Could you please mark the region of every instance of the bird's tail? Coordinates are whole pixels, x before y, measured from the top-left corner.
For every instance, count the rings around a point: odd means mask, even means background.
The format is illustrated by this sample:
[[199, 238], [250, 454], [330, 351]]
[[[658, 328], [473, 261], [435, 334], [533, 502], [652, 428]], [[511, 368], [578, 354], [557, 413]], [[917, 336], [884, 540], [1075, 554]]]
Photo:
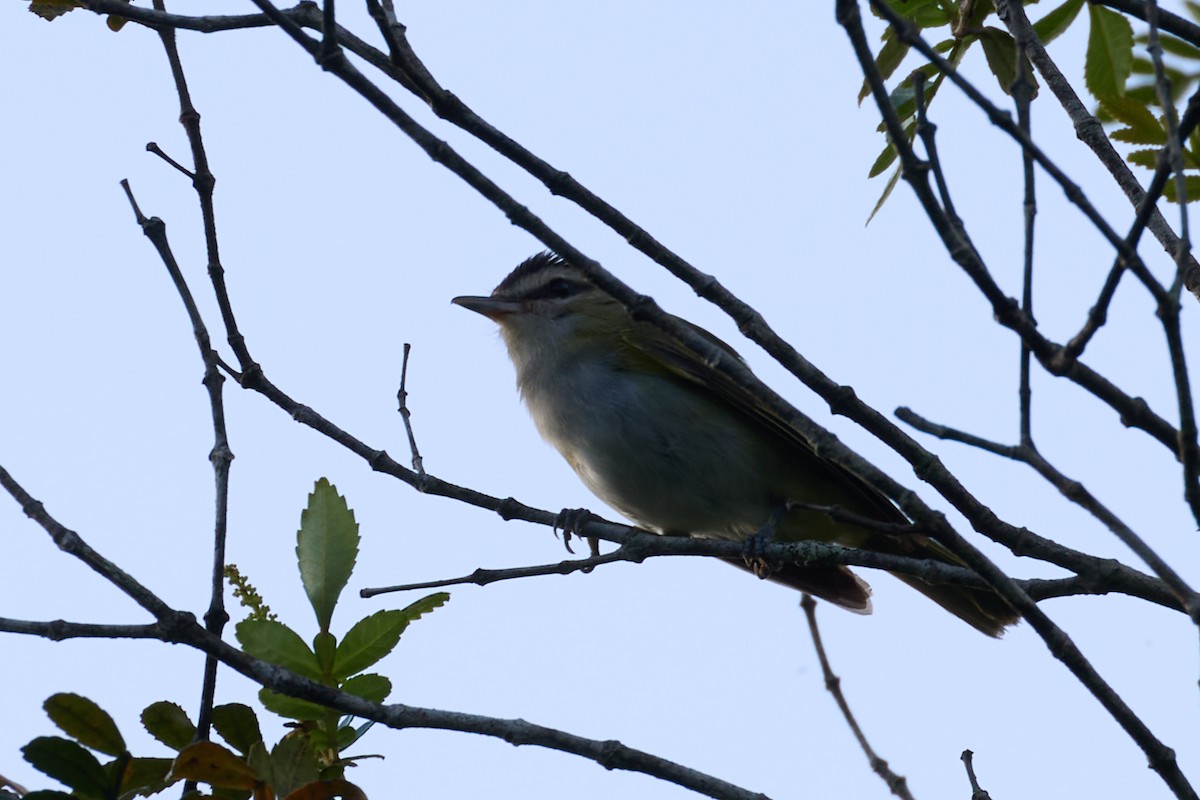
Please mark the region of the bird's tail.
[[[999, 595], [990, 589], [950, 584], [934, 584], [914, 576], [895, 574], [898, 578], [926, 596], [948, 611], [987, 635], [995, 637], [1001, 636], [1007, 627], [1019, 621], [1021, 615]], [[914, 534], [903, 536], [876, 535], [865, 545], [866, 549], [918, 558], [930, 559], [956, 566], [963, 566], [963, 562], [946, 548], [929, 538]]]

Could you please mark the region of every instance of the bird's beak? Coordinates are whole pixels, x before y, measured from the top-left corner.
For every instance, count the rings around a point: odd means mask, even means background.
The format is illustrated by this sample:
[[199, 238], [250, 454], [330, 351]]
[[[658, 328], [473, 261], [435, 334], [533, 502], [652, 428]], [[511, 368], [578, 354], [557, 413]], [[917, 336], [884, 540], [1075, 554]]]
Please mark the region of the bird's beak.
[[509, 315], [517, 313], [522, 309], [519, 301], [477, 296], [460, 296], [452, 299], [452, 304], [458, 305], [487, 317], [494, 321], [499, 322]]

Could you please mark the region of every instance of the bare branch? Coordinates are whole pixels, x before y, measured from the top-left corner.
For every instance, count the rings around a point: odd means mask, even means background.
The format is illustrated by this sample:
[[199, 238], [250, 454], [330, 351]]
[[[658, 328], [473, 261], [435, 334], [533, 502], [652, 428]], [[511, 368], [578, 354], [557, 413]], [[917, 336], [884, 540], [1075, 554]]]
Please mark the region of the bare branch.
[[1171, 590], [1184, 610], [1196, 623], [1200, 625], [1200, 597], [1175, 570], [1150, 547], [1148, 543], [1103, 504], [1081, 483], [1066, 476], [1056, 468], [1030, 443], [1011, 446], [1002, 445], [971, 434], [929, 421], [907, 408], [901, 408], [896, 411], [897, 417], [919, 430], [945, 440], [957, 441], [1029, 465], [1069, 500], [1090, 513], [1112, 531], [1117, 538], [1144, 561]]
[[822, 671], [826, 688], [833, 696], [838, 707], [867, 758], [872, 770], [885, 782], [892, 794], [905, 800], [913, 800], [905, 778], [892, 771], [887, 762], [876, 753], [870, 745], [849, 706], [841, 687], [841, 679], [832, 670], [822, 640], [816, 618], [816, 603], [809, 594], [803, 593], [800, 604], [804, 611], [814, 646]]
[[403, 345], [402, 371], [400, 386], [397, 394], [398, 410], [402, 418], [407, 435], [412, 456], [412, 465], [419, 481], [424, 478], [425, 472], [423, 465], [423, 460], [416, 442], [411, 422], [411, 413], [407, 405], [408, 392], [406, 386], [408, 361], [411, 350], [411, 344], [406, 341]]

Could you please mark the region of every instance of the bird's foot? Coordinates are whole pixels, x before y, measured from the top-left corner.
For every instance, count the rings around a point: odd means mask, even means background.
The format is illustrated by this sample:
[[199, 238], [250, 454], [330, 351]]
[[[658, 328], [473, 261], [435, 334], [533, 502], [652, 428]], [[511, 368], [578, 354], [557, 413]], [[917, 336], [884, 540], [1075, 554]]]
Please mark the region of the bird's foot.
[[570, 509], [564, 508], [556, 515], [553, 526], [556, 537], [561, 529], [564, 544], [568, 552], [575, 554], [570, 542], [572, 536], [586, 538], [589, 546], [590, 553], [593, 557], [599, 555], [598, 539], [591, 537], [581, 537], [580, 530], [585, 523], [596, 516], [588, 510], [583, 508]]
[[742, 556], [745, 564], [757, 577], [764, 579], [770, 576], [777, 569], [777, 565], [771, 564], [764, 554], [765, 548], [774, 541], [777, 529], [778, 522], [789, 509], [789, 505], [785, 504], [773, 512], [765, 524], [744, 541]]

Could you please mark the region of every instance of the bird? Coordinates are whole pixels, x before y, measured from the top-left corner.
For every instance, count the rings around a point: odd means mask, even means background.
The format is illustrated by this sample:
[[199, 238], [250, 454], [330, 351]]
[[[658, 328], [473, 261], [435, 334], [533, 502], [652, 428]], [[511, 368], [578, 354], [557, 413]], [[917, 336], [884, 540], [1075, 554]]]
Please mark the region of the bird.
[[[916, 531], [892, 532], [912, 524], [888, 498], [849, 470], [817, 454], [811, 444], [740, 385], [651, 322], [635, 318], [625, 305], [590, 281], [584, 271], [556, 254], [544, 251], [523, 261], [487, 296], [459, 296], [450, 301], [496, 322], [516, 372], [518, 390], [541, 436], [555, 447], [594, 495], [639, 526], [655, 533], [747, 542], [812, 540], [960, 566], [964, 563], [941, 544]], [[900, 573], [897, 577], [981, 632], [998, 638], [1020, 615], [991, 589], [928, 582]], [[863, 615], [871, 612], [871, 586], [844, 565], [783, 564], [768, 573], [770, 579]], [[706, 330], [676, 317], [676, 321], [737, 360], [743, 361], [731, 347]], [[849, 514], [831, 515], [813, 507], [838, 507]]]

